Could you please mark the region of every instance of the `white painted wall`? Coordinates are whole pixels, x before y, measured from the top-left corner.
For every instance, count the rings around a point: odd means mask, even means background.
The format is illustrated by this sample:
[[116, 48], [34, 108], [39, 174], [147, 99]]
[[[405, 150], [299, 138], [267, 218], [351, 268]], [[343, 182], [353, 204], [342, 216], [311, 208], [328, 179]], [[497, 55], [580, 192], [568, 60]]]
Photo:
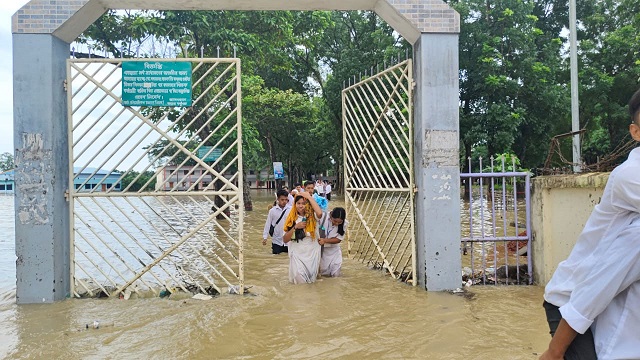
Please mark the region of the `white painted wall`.
[[534, 278], [535, 282], [540, 285], [546, 285], [560, 262], [567, 258], [593, 209], [600, 201], [609, 173], [590, 173], [592, 174], [552, 176], [539, 177], [532, 180], [532, 247]]

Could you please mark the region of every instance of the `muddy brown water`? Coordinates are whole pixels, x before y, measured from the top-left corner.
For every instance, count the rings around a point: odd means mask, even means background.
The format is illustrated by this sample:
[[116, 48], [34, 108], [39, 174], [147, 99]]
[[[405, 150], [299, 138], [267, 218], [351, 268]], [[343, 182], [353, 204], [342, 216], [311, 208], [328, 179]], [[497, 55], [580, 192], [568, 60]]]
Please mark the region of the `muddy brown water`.
[[[392, 280], [381, 272], [369, 270], [360, 263], [345, 258], [342, 278], [322, 278], [316, 284], [294, 285], [287, 282], [288, 259], [286, 255], [270, 255], [270, 246], [261, 246], [261, 235], [270, 196], [264, 193], [255, 193], [254, 211], [246, 213], [245, 234], [245, 277], [251, 294], [243, 296], [225, 294], [208, 301], [179, 297], [174, 299], [156, 298], [123, 300], [109, 299], [74, 299], [51, 304], [15, 305], [15, 268], [7, 265], [14, 261], [12, 215], [12, 201], [0, 200], [4, 215], [0, 218], [1, 244], [0, 323], [0, 358], [17, 359], [355, 359], [536, 359], [548, 344], [549, 336], [541, 305], [543, 289], [537, 286], [472, 286], [466, 296], [427, 292]], [[338, 198], [331, 206], [342, 204]]]

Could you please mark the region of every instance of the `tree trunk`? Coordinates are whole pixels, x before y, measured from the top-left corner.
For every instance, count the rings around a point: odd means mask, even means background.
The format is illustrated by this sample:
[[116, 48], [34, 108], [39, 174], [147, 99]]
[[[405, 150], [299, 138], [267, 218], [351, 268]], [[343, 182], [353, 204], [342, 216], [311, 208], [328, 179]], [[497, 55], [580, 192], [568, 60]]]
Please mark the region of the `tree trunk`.
[[243, 166], [243, 177], [244, 181], [243, 188], [243, 195], [244, 207], [245, 211], [252, 211], [253, 209], [251, 196], [249, 184], [247, 180], [246, 171]]

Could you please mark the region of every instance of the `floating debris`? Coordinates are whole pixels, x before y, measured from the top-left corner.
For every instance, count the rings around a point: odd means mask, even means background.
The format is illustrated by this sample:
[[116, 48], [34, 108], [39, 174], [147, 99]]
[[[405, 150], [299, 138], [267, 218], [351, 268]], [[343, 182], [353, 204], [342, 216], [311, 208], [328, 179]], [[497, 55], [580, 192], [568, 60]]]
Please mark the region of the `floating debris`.
[[198, 300], [209, 300], [213, 299], [213, 297], [209, 295], [201, 294], [197, 294], [192, 297], [192, 298]]

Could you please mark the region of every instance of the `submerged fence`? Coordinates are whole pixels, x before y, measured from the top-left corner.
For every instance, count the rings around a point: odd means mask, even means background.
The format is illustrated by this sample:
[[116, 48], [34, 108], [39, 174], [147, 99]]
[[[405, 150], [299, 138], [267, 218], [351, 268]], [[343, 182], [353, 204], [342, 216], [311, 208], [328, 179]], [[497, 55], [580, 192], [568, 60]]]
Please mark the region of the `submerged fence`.
[[504, 156], [491, 158], [488, 166], [483, 168], [482, 158], [479, 159], [478, 170], [474, 171], [469, 158], [468, 172], [460, 174], [463, 198], [461, 205], [461, 227], [463, 236], [461, 244], [463, 281], [468, 285], [479, 284], [532, 284], [531, 239], [530, 173], [525, 171], [512, 171], [518, 168], [515, 159], [508, 163]]

